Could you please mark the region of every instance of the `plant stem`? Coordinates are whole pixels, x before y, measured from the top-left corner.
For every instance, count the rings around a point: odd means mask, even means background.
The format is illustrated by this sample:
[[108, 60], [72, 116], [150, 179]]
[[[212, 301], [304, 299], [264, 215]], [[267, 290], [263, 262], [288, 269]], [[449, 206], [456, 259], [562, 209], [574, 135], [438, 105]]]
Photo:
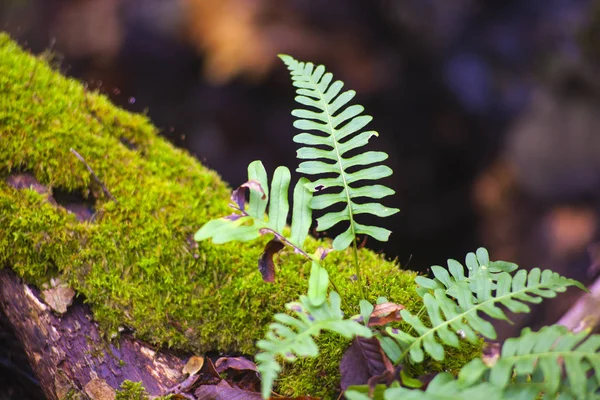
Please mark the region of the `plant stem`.
[[332, 278], [332, 276], [333, 275], [329, 274], [330, 278], [330, 283], [334, 290], [335, 291], [339, 294], [343, 305], [347, 308], [346, 309], [350, 311], [351, 309], [349, 305], [346, 301], [346, 299], [344, 295], [342, 293], [337, 287]]
[[357, 277], [357, 282], [360, 288], [360, 292], [363, 299], [367, 300], [366, 295], [365, 289], [362, 283], [362, 279], [360, 267], [358, 259], [358, 257], [357, 238], [355, 237], [353, 241], [353, 251], [355, 267], [355, 273]]

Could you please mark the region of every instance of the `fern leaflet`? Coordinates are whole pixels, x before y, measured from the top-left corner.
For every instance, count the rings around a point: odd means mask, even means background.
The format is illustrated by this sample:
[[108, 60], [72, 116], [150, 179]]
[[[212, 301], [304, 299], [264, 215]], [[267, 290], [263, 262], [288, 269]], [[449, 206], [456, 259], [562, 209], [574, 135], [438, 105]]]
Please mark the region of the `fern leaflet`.
[[345, 394], [346, 399], [351, 400], [456, 400], [475, 399], [498, 400], [509, 400], [494, 386], [488, 383], [483, 383], [468, 387], [463, 387], [450, 373], [440, 373], [431, 381], [425, 391], [400, 387], [397, 385], [387, 388], [383, 385], [378, 385], [375, 389], [373, 397], [369, 397], [369, 386], [353, 386], [349, 387]]
[[[502, 347], [500, 358], [485, 362], [478, 358], [465, 365], [461, 370], [457, 379], [446, 372], [435, 377], [425, 391], [396, 387], [387, 388], [381, 387], [376, 389], [374, 399], [388, 400], [395, 399], [421, 399], [428, 400], [481, 398], [503, 400], [521, 399], [526, 400], [537, 400], [542, 394], [544, 399], [576, 400], [581, 399], [598, 399], [600, 386], [600, 335], [589, 335], [589, 332], [571, 333], [566, 327], [555, 325], [534, 332], [527, 328], [522, 331], [520, 337], [506, 340]], [[350, 387], [345, 397], [350, 400], [370, 399], [365, 393], [369, 388], [365, 386]]]
[[[349, 221], [349, 227], [333, 240], [333, 249], [344, 250], [355, 240], [357, 234], [365, 234], [381, 241], [387, 241], [390, 231], [380, 227], [359, 224], [354, 217], [359, 214], [370, 214], [382, 217], [393, 215], [400, 210], [387, 207], [375, 202], [356, 202], [357, 198], [379, 199], [394, 194], [393, 190], [383, 185], [355, 186], [358, 181], [382, 179], [392, 174], [392, 169], [383, 165], [374, 165], [386, 160], [388, 156], [385, 152], [367, 151], [344, 159], [344, 155], [365, 145], [372, 136], [379, 136], [375, 131], [360, 132], [372, 120], [372, 116], [360, 115], [365, 109], [359, 105], [346, 106], [355, 95], [354, 91], [350, 90], [340, 93], [343, 86], [341, 81], [332, 82], [334, 75], [325, 72], [324, 66], [315, 67], [312, 63], [300, 62], [287, 55], [279, 55], [290, 71], [298, 96], [294, 99], [299, 103], [311, 109], [294, 109], [292, 114], [298, 118], [294, 123], [295, 128], [318, 132], [316, 133], [302, 132], [294, 137], [294, 142], [306, 145], [297, 151], [297, 158], [307, 160], [301, 163], [296, 171], [309, 175], [334, 174], [335, 177], [320, 178], [307, 186], [314, 192], [326, 187], [341, 188], [339, 192], [315, 196], [310, 203], [311, 209], [322, 210], [340, 203], [344, 203], [344, 209], [340, 211], [331, 211], [317, 219], [317, 231], [324, 231], [344, 221]], [[349, 172], [354, 166], [355, 172]]]
[[554, 325], [535, 332], [526, 327], [519, 337], [506, 340], [502, 347], [500, 358], [490, 367], [477, 358], [462, 368], [459, 378], [463, 385], [472, 383], [482, 377], [497, 387], [504, 388], [516, 383], [529, 387], [533, 400], [541, 392], [551, 397], [558, 393], [574, 398], [583, 399], [590, 393], [595, 393], [600, 387], [600, 335], [589, 335], [588, 331], [577, 333], [569, 332], [567, 328], [559, 325]]
[[329, 295], [329, 301], [325, 301], [329, 282], [327, 271], [313, 260], [309, 283], [308, 296], [301, 296], [300, 301], [286, 304], [286, 308], [294, 314], [294, 316], [282, 313], [274, 315], [275, 322], [270, 325], [265, 339], [257, 342], [257, 347], [262, 351], [255, 356], [257, 366], [262, 378], [262, 392], [263, 398], [268, 398], [275, 380], [281, 369], [276, 357], [282, 357], [285, 361], [292, 362], [298, 357], [316, 357], [319, 351], [314, 339], [323, 330], [335, 332], [347, 338], [351, 338], [355, 336], [371, 337], [372, 333], [369, 328], [352, 319], [345, 319], [341, 310], [341, 299], [338, 293], [333, 291]]
[[[498, 305], [503, 305], [514, 313], [530, 312], [526, 303], [539, 303], [545, 298], [555, 297], [557, 292], [564, 292], [568, 286], [575, 285], [585, 290], [579, 282], [561, 276], [549, 270], [532, 269], [529, 274], [524, 270], [520, 270], [513, 276], [504, 270], [514, 270], [514, 264], [489, 262], [487, 251], [481, 248], [478, 252], [480, 258], [473, 255], [466, 256], [470, 267], [470, 277], [464, 276], [464, 267], [456, 261], [448, 261], [450, 274], [442, 267], [432, 268], [435, 279], [419, 277], [417, 282], [428, 290], [421, 294], [431, 327], [406, 310], [400, 311], [404, 321], [414, 329], [415, 335], [388, 327], [387, 332], [395, 341], [400, 349], [390, 349], [388, 355], [394, 362], [398, 362], [408, 353], [413, 362], [423, 362], [425, 352], [437, 360], [443, 360], [445, 355], [443, 344], [455, 347], [460, 345], [459, 335], [472, 342], [478, 340], [478, 334], [493, 340], [497, 336], [493, 325], [478, 315], [479, 311], [495, 319], [509, 320]], [[487, 266], [473, 261], [477, 259], [488, 261]]]
[[[290, 180], [290, 171], [285, 167], [278, 167], [274, 173], [269, 194], [268, 178], [263, 164], [259, 161], [254, 161], [248, 167], [248, 181], [233, 191], [230, 206], [237, 211], [225, 217], [209, 221], [196, 232], [194, 239], [199, 241], [211, 238], [214, 244], [220, 244], [232, 241], [248, 241], [253, 240], [265, 233], [271, 233], [276, 236], [265, 248], [265, 252], [259, 261], [259, 268], [265, 280], [271, 282], [274, 278], [274, 271], [272, 265], [272, 253], [279, 251], [285, 243], [295, 248], [299, 252], [310, 258], [302, 249], [312, 222], [312, 211], [309, 206], [312, 194], [305, 186], [310, 182], [305, 178], [300, 178], [294, 189], [293, 196], [294, 202], [290, 236], [286, 237], [283, 233], [289, 212], [288, 191]], [[245, 203], [246, 199], [245, 192], [248, 188], [250, 192], [247, 208]], [[268, 214], [265, 213], [268, 205]]]

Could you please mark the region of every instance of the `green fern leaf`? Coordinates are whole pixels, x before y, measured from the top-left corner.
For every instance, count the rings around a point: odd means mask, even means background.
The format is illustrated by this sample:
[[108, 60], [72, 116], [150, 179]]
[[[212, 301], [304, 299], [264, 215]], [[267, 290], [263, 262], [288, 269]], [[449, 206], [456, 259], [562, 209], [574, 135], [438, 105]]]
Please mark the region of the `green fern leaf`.
[[[325, 72], [324, 66], [315, 67], [312, 63], [300, 62], [287, 55], [279, 55], [290, 71], [293, 82], [297, 89], [296, 101], [311, 109], [296, 109], [291, 113], [299, 119], [294, 122], [294, 127], [314, 133], [302, 132], [294, 137], [294, 142], [306, 145], [297, 151], [297, 158], [307, 160], [301, 163], [296, 171], [309, 175], [332, 174], [336, 177], [319, 178], [308, 186], [313, 191], [329, 187], [341, 189], [338, 193], [323, 194], [314, 197], [310, 205], [313, 209], [322, 210], [343, 202], [345, 208], [340, 211], [331, 211], [317, 219], [317, 231], [324, 231], [344, 221], [349, 221], [349, 228], [334, 239], [333, 248], [341, 251], [351, 245], [357, 234], [365, 234], [381, 241], [387, 241], [390, 231], [380, 227], [359, 224], [354, 217], [359, 214], [370, 214], [382, 217], [393, 215], [400, 210], [387, 207], [375, 202], [357, 202], [358, 198], [371, 199], [378, 199], [394, 194], [394, 191], [382, 185], [359, 186], [358, 182], [369, 180], [377, 180], [390, 176], [393, 170], [383, 165], [374, 165], [387, 159], [388, 155], [383, 152], [369, 151], [345, 158], [344, 155], [365, 145], [371, 137], [379, 135], [375, 131], [360, 132], [372, 120], [372, 116], [360, 115], [365, 109], [359, 105], [346, 106], [356, 94], [351, 90], [340, 93], [343, 86], [341, 81], [332, 82], [334, 75]], [[356, 171], [350, 172], [353, 167]]]
[[[309, 181], [305, 178], [299, 179], [293, 191], [294, 203], [290, 236], [283, 236], [289, 211], [288, 192], [290, 181], [290, 171], [285, 167], [279, 167], [275, 170], [271, 184], [269, 197], [268, 177], [264, 167], [260, 161], [254, 161], [248, 167], [248, 181], [233, 191], [230, 206], [237, 211], [226, 217], [209, 221], [197, 231], [194, 237], [196, 241], [211, 239], [216, 245], [234, 241], [244, 242], [253, 240], [266, 233], [272, 233], [276, 237], [265, 246], [265, 250], [259, 259], [258, 266], [264, 280], [271, 283], [275, 277], [275, 271], [273, 257], [286, 244], [291, 246], [298, 252], [310, 258], [303, 250], [303, 246], [308, 234], [312, 221], [312, 210], [309, 205], [313, 194], [305, 187]], [[245, 189], [250, 191], [249, 201], [246, 206]], [[268, 205], [268, 214], [265, 213]]]
[[498, 400], [506, 399], [502, 394], [502, 392], [497, 390], [492, 384], [484, 383], [475, 386], [464, 388], [457, 382], [451, 374], [447, 373], [440, 373], [429, 384], [425, 391], [405, 388], [394, 388], [386, 390], [384, 394], [384, 400], [394, 400], [398, 399], [407, 400], [456, 400], [475, 399]]
[[472, 257], [468, 256], [469, 277], [465, 276], [463, 267], [455, 261], [449, 261], [449, 272], [441, 267], [431, 268], [436, 279], [418, 278], [417, 282], [427, 288], [427, 292], [421, 294], [431, 327], [427, 325], [420, 319], [406, 310], [401, 310], [401, 315], [406, 323], [415, 331], [415, 335], [396, 329], [388, 328], [388, 332], [400, 348], [402, 356], [398, 357], [396, 349], [392, 349], [388, 355], [394, 362], [399, 362], [407, 353], [414, 362], [423, 362], [425, 352], [437, 360], [443, 360], [445, 354], [443, 345], [458, 347], [460, 343], [459, 335], [472, 342], [476, 341], [480, 335], [493, 340], [496, 336], [496, 332], [492, 324], [479, 316], [479, 312], [495, 319], [508, 320], [499, 304], [516, 313], [529, 312], [529, 306], [525, 303], [539, 303], [545, 298], [555, 297], [557, 292], [564, 292], [568, 286], [574, 285], [584, 288], [579, 282], [561, 276], [549, 270], [541, 271], [536, 267], [528, 273], [524, 270], [517, 271], [513, 276], [504, 270], [514, 270], [513, 266], [504, 264], [499, 266], [489, 262], [481, 253], [482, 261], [486, 261], [488, 265], [475, 264]]
[[485, 379], [501, 389], [517, 383], [521, 386], [532, 386], [533, 399], [542, 392], [550, 397], [557, 394], [572, 395], [579, 399], [587, 398], [588, 393], [593, 393], [600, 388], [600, 335], [591, 335], [586, 331], [578, 333], [569, 332], [566, 327], [557, 325], [543, 328], [538, 332], [534, 332], [527, 328], [523, 330], [520, 337], [506, 340], [502, 347], [500, 358], [491, 367], [476, 359], [462, 368], [458, 380], [467, 385], [477, 378], [485, 375]]
[[[379, 384], [376, 388], [374, 400], [456, 400], [475, 399], [498, 400], [508, 400], [509, 398], [503, 396], [503, 393], [494, 386], [488, 383], [482, 383], [468, 387], [463, 387], [450, 373], [440, 373], [431, 381], [425, 391], [400, 387], [392, 387], [384, 389]], [[349, 400], [366, 400], [371, 398], [367, 395], [369, 388], [367, 385], [350, 387], [344, 395]]]
[[[253, 161], [248, 168], [248, 175], [249, 181], [235, 190], [232, 196], [232, 206], [237, 212], [229, 216], [210, 221], [198, 230], [193, 238], [197, 241], [212, 238], [214, 243], [220, 244], [232, 241], [250, 241], [267, 232], [274, 233], [279, 239], [301, 250], [308, 233], [312, 220], [312, 212], [309, 206], [312, 196], [311, 192], [306, 189], [307, 179], [301, 177], [294, 190], [294, 214], [292, 218], [291, 235], [284, 237], [283, 232], [289, 212], [288, 191], [290, 180], [290, 171], [285, 167], [278, 167], [275, 171], [271, 184], [271, 193], [269, 202], [269, 189], [266, 171], [260, 161]], [[243, 191], [246, 187], [250, 189], [250, 198], [247, 208], [244, 204]], [[269, 209], [266, 215], [267, 204]]]
[[327, 272], [317, 263], [313, 261], [308, 291], [309, 296], [301, 296], [299, 302], [287, 303], [286, 307], [294, 316], [282, 313], [275, 314], [275, 322], [271, 324], [264, 340], [257, 341], [257, 346], [261, 351], [256, 356], [257, 367], [262, 377], [262, 394], [264, 398], [268, 398], [275, 380], [282, 368], [277, 361], [278, 356], [290, 363], [298, 357], [316, 357], [319, 351], [314, 339], [321, 331], [326, 330], [337, 333], [347, 338], [351, 338], [355, 336], [371, 337], [372, 333], [369, 328], [352, 319], [345, 319], [341, 310], [341, 299], [338, 293], [332, 291], [329, 295], [329, 301], [326, 301], [326, 291], [329, 281]]
[[[565, 327], [556, 325], [542, 328], [539, 332], [534, 332], [527, 328], [523, 330], [520, 337], [506, 340], [502, 348], [500, 356], [496, 361], [488, 361], [489, 366], [480, 359], [473, 360], [462, 368], [456, 380], [449, 374], [440, 374], [429, 384], [426, 391], [403, 388], [389, 388], [384, 391], [379, 390], [379, 399], [461, 399], [477, 398], [510, 400], [514, 399], [535, 400], [540, 398], [568, 400], [589, 399], [598, 399], [600, 386], [600, 335], [591, 335], [587, 332], [572, 333]], [[353, 393], [345, 396], [350, 399], [358, 399], [369, 386], [351, 387]]]

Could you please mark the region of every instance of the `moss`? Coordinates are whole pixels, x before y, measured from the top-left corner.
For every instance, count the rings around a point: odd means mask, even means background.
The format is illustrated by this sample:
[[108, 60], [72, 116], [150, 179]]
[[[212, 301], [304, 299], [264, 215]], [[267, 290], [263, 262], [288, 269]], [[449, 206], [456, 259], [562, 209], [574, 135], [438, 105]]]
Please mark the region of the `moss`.
[[[150, 398], [147, 393], [141, 382], [133, 382], [129, 380], [124, 380], [120, 386], [122, 388], [116, 392], [115, 400], [147, 400]], [[154, 400], [167, 400], [173, 397], [171, 396], [162, 396], [158, 397], [153, 397]]]
[[[86, 90], [79, 82], [63, 77], [44, 62], [22, 50], [6, 35], [0, 33], [0, 227], [0, 265], [10, 266], [29, 282], [40, 285], [56, 275], [68, 283], [91, 307], [95, 318], [108, 337], [116, 335], [120, 327], [131, 328], [139, 337], [151, 342], [197, 353], [216, 350], [227, 353], [255, 354], [254, 342], [262, 336], [274, 313], [284, 309], [284, 304], [305, 291], [309, 265], [299, 256], [285, 250], [278, 260], [280, 265], [276, 284], [264, 284], [257, 269], [257, 261], [266, 239], [253, 243], [215, 246], [205, 241], [197, 245], [191, 239], [193, 233], [207, 220], [228, 213], [229, 189], [216, 173], [206, 168], [188, 154], [175, 148], [161, 138], [145, 116], [130, 113], [113, 106], [106, 97]], [[323, 355], [317, 360], [304, 361], [289, 368], [281, 379], [280, 391], [289, 394], [318, 393], [329, 396], [337, 385], [337, 367], [345, 342], [325, 335]], [[359, 254], [372, 302], [381, 294], [415, 311], [414, 274], [400, 270], [397, 264], [363, 249]], [[94, 204], [94, 220], [81, 223], [71, 212], [48, 203], [47, 196], [32, 190], [17, 190], [5, 183], [9, 173], [28, 171], [50, 189], [76, 193]], [[358, 297], [354, 281], [351, 254], [346, 252], [328, 255], [327, 265], [348, 304], [357, 304]], [[70, 151], [71, 147], [79, 152], [119, 202], [109, 199], [81, 162]], [[315, 248], [321, 243], [311, 238], [309, 245]]]

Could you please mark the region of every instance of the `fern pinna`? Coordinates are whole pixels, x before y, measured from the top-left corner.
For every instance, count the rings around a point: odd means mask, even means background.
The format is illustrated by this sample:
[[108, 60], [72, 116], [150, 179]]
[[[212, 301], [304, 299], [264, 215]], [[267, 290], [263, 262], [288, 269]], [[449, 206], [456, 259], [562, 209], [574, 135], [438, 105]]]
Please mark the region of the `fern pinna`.
[[[395, 214], [399, 209], [386, 207], [377, 202], [358, 202], [357, 199], [379, 199], [394, 194], [394, 190], [382, 185], [358, 186], [358, 182], [368, 180], [377, 180], [390, 176], [393, 172], [388, 166], [376, 165], [389, 157], [385, 152], [368, 151], [349, 157], [347, 154], [364, 146], [372, 136], [379, 136], [375, 131], [360, 132], [372, 119], [371, 115], [360, 115], [365, 109], [359, 105], [347, 106], [356, 93], [351, 90], [340, 93], [344, 83], [338, 80], [332, 83], [334, 75], [325, 72], [325, 67], [321, 65], [316, 67], [311, 63], [300, 62], [287, 55], [279, 55], [290, 71], [293, 83], [297, 88], [297, 102], [309, 108], [293, 110], [292, 114], [298, 118], [293, 124], [297, 129], [308, 131], [296, 135], [293, 140], [297, 143], [304, 145], [297, 152], [297, 158], [308, 161], [301, 162], [297, 171], [309, 175], [329, 174], [335, 176], [320, 178], [307, 186], [319, 195], [312, 198], [310, 205], [312, 209], [323, 210], [340, 203], [344, 204], [344, 210], [332, 211], [317, 219], [317, 231], [324, 231], [344, 221], [349, 221], [349, 227], [333, 240], [333, 249], [344, 250], [352, 244], [358, 234], [365, 234], [381, 241], [387, 241], [390, 231], [380, 227], [359, 224], [354, 217], [359, 214], [369, 214], [385, 217]], [[333, 188], [339, 189], [336, 193], [318, 194], [320, 189]], [[355, 172], [349, 172], [354, 166]]]
[[298, 357], [316, 357], [319, 353], [318, 347], [314, 339], [324, 330], [334, 332], [347, 338], [358, 336], [370, 338], [373, 334], [369, 328], [353, 319], [344, 319], [344, 315], [341, 309], [341, 299], [339, 294], [333, 290], [327, 297], [329, 280], [327, 271], [313, 260], [307, 296], [301, 296], [299, 302], [287, 303], [286, 307], [294, 316], [282, 313], [275, 314], [275, 322], [271, 324], [264, 340], [257, 341], [257, 346], [261, 351], [256, 356], [257, 366], [262, 378], [262, 394], [264, 398], [269, 398], [272, 387], [281, 367], [277, 359], [280, 358], [288, 362], [292, 362]]
[[[454, 400], [474, 399], [505, 400], [520, 399], [524, 400], [549, 399], [571, 400], [600, 399], [600, 335], [590, 335], [588, 330], [577, 333], [570, 332], [566, 327], [556, 325], [542, 328], [539, 332], [533, 332], [528, 328], [524, 329], [519, 338], [506, 339], [497, 358], [488, 358], [485, 362], [480, 359], [474, 359], [462, 368], [457, 378], [448, 373], [437, 374], [425, 391], [403, 388], [396, 384], [388, 388], [379, 386], [373, 399], [391, 400], [395, 399], [436, 400]], [[368, 387], [352, 387], [346, 394], [348, 400], [368, 400]]]
[[510, 275], [519, 268], [515, 264], [503, 262], [491, 262], [486, 249], [478, 249], [477, 254], [471, 253], [466, 258], [468, 275], [465, 275], [463, 266], [455, 260], [448, 260], [448, 270], [439, 266], [432, 266], [433, 278], [417, 277], [416, 281], [422, 287], [419, 291], [431, 326], [427, 326], [422, 320], [405, 309], [401, 311], [402, 318], [412, 328], [409, 332], [388, 327], [387, 333], [395, 340], [387, 345], [392, 347], [388, 354], [394, 362], [400, 362], [407, 354], [414, 363], [423, 361], [425, 352], [438, 361], [444, 358], [444, 345], [459, 347], [461, 337], [473, 342], [478, 341], [478, 335], [491, 339], [496, 339], [496, 332], [492, 324], [481, 317], [480, 312], [492, 318], [509, 321], [504, 312], [498, 305], [502, 305], [511, 311], [517, 313], [530, 312], [529, 306], [525, 303], [539, 303], [545, 298], [555, 297], [557, 293], [565, 291], [568, 286], [574, 285], [586, 290], [579, 282], [563, 277], [553, 271], [534, 268], [528, 273], [524, 270], [518, 270], [514, 275]]
[[[437, 265], [431, 268], [434, 278], [417, 277], [416, 281], [420, 286], [417, 292], [423, 299], [424, 320], [406, 310], [399, 311], [405, 323], [405, 329], [387, 327], [385, 334], [377, 334], [383, 349], [392, 362], [398, 364], [423, 362], [426, 354], [437, 361], [445, 358], [444, 346], [459, 347], [463, 339], [474, 342], [481, 336], [490, 339], [497, 338], [493, 324], [479, 316], [479, 312], [493, 319], [508, 320], [501, 306], [515, 313], [530, 312], [529, 303], [535, 304], [566, 290], [569, 285], [585, 289], [579, 282], [563, 277], [552, 271], [535, 268], [530, 271], [520, 270], [516, 264], [499, 261], [490, 261], [487, 251], [481, 248], [466, 257], [466, 268], [458, 261], [448, 260], [448, 269]], [[560, 393], [560, 399], [598, 398], [587, 396], [600, 388], [600, 336], [595, 335], [586, 339], [587, 333], [574, 334], [557, 325], [535, 333], [525, 329], [520, 338], [509, 340], [504, 345], [499, 359], [485, 362], [477, 358], [463, 367], [457, 381], [450, 374], [439, 374], [429, 385], [425, 392], [397, 386], [379, 391], [381, 399], [447, 399], [484, 398], [480, 396], [491, 390], [493, 399], [509, 399], [518, 398], [534, 400], [541, 392], [551, 398]], [[367, 399], [364, 387], [352, 387], [345, 396], [352, 400]], [[593, 380], [586, 382], [586, 377], [593, 373]], [[563, 359], [564, 367], [558, 361]]]
[[[267, 244], [258, 264], [264, 280], [272, 282], [274, 278], [273, 254], [280, 250], [286, 244], [293, 247], [299, 252], [307, 256], [302, 249], [312, 222], [312, 212], [309, 205], [312, 194], [305, 186], [310, 182], [305, 178], [300, 178], [294, 189], [293, 194], [294, 201], [290, 235], [286, 237], [283, 232], [289, 212], [288, 191], [290, 180], [290, 171], [285, 167], [280, 166], [275, 171], [269, 192], [268, 177], [265, 169], [261, 161], [255, 161], [248, 165], [248, 180], [232, 192], [230, 206], [236, 211], [231, 215], [210, 221], [195, 233], [194, 240], [199, 241], [211, 238], [216, 245], [232, 241], [250, 241], [266, 233], [273, 233], [276, 237]], [[246, 207], [246, 188], [250, 191], [248, 206]], [[264, 215], [268, 207], [268, 213]]]

